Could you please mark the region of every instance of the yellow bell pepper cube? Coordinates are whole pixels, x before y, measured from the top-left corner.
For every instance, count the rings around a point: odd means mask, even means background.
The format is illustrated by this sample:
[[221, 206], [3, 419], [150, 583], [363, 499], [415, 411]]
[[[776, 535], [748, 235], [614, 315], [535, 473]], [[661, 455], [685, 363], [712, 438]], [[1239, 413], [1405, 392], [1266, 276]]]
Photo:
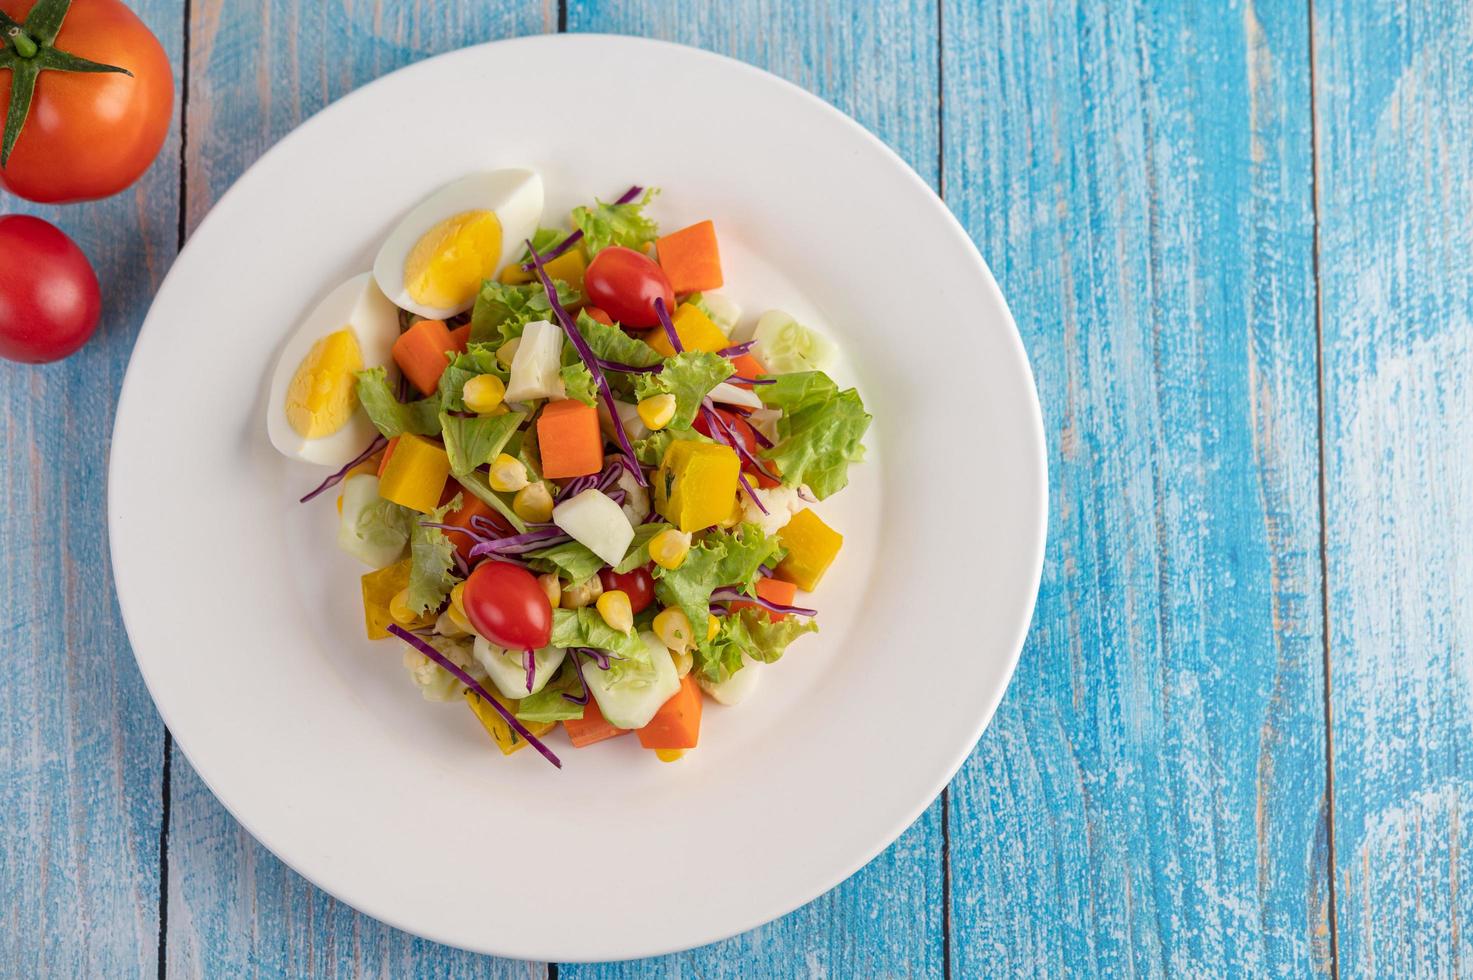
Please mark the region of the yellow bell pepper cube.
[[656, 507], [663, 516], [683, 532], [693, 532], [721, 522], [731, 514], [739, 482], [740, 460], [732, 448], [719, 444], [682, 440], [671, 443], [655, 476]]
[[779, 578], [792, 582], [805, 591], [813, 591], [841, 549], [843, 536], [825, 524], [812, 510], [806, 508], [793, 516], [777, 535], [788, 553], [776, 570]]
[[[529, 744], [519, 733], [515, 731], [499, 713], [473, 690], [465, 688], [464, 695], [469, 707], [504, 755], [511, 755]], [[522, 723], [536, 737], [540, 738], [555, 728], [555, 723]], [[519, 702], [504, 698], [498, 692], [488, 690], [497, 702], [514, 714]]]
[[[697, 307], [689, 303], [682, 303], [672, 316], [672, 323], [684, 349], [688, 351], [705, 351], [714, 353], [731, 345], [726, 334]], [[646, 333], [646, 342], [664, 357], [674, 356], [675, 351], [664, 331], [658, 327]]]
[[[390, 611], [390, 604], [394, 597], [408, 586], [410, 575], [412, 559], [406, 558], [401, 561], [361, 576], [361, 584], [366, 632], [369, 639], [383, 639], [391, 635], [386, 628], [390, 624], [396, 622]], [[410, 629], [428, 625], [436, 618], [432, 615], [426, 615], [409, 624], [401, 624]]]
[[445, 449], [427, 438], [406, 432], [398, 438], [380, 477], [380, 497], [427, 515], [438, 506], [450, 472], [450, 464]]

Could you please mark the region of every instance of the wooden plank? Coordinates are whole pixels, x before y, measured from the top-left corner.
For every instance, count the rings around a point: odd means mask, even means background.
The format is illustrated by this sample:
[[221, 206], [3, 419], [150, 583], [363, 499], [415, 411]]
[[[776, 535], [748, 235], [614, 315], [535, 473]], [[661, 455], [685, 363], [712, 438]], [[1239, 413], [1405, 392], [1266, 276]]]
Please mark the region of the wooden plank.
[[1464, 5], [1388, 4], [1345, 0], [1314, 5], [1325, 424], [1325, 469], [1336, 828], [1338, 940], [1342, 975], [1461, 976], [1473, 969], [1468, 926], [1473, 917], [1473, 852], [1461, 840], [1465, 808], [1473, 809], [1473, 675], [1469, 671], [1473, 626], [1467, 594], [1473, 571], [1468, 531], [1473, 527], [1473, 385], [1473, 172], [1473, 113], [1468, 65], [1473, 58], [1473, 24]]
[[977, 753], [953, 785], [950, 814], [952, 974], [1258, 975], [1327, 972], [1329, 963], [1316, 435], [1317, 431], [1307, 19], [1302, 5], [1234, 3], [1231, 10], [1151, 1], [1045, 5], [1007, 0], [996, 3], [947, 2], [943, 11], [945, 196], [979, 243], [1009, 299], [1034, 363], [1049, 438], [1052, 518], [1044, 576], [1032, 632], [1011, 690]]
[[[567, 10], [567, 29], [644, 35], [702, 47], [746, 61], [785, 77], [841, 107], [884, 140], [935, 186], [938, 154], [936, 7], [926, 0], [874, 5], [856, 0], [840, 3], [774, 3], [757, 0], [702, 5], [604, 0], [571, 0]], [[941, 805], [938, 801], [882, 856], [826, 896], [782, 919], [741, 936], [680, 955], [623, 964], [560, 966], [563, 977], [609, 977], [686, 974], [704, 977], [815, 976], [940, 976], [943, 971], [943, 942]]]
[[[190, 93], [187, 116], [186, 212], [192, 229], [229, 184], [258, 156], [309, 115], [358, 86], [390, 70], [445, 50], [502, 37], [556, 28], [556, 8], [541, 2], [400, 4], [352, 2], [325, 4], [307, 0], [268, 0], [256, 3], [193, 0], [190, 28]], [[176, 750], [172, 758], [166, 958], [171, 975], [198, 976], [544, 976], [544, 965], [493, 960], [430, 943], [394, 930], [331, 899], [292, 872], [239, 827]], [[417, 138], [409, 120], [402, 138]]]
[[[175, 253], [178, 214], [177, 125], [155, 164], [136, 186], [107, 201], [64, 207], [38, 207], [0, 192], [0, 212], [42, 215], [69, 233], [89, 256], [102, 284], [104, 308], [98, 333], [83, 350], [60, 364], [29, 366], [0, 361], [0, 459], [5, 460], [0, 525], [0, 672], [0, 817], [4, 827], [0, 861], [0, 971], [17, 976], [135, 976], [157, 972], [160, 805], [163, 728], [132, 658], [115, 600], [107, 544], [105, 502], [107, 452], [118, 389], [143, 315]], [[177, 62], [184, 24], [175, 3], [150, 0], [131, 4]]]

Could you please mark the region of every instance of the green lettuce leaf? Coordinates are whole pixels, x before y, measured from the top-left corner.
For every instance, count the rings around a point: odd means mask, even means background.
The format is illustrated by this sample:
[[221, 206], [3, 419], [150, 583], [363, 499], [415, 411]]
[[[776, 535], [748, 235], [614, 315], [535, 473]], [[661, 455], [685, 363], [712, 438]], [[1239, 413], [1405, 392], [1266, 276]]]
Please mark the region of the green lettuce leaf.
[[652, 366], [662, 361], [662, 356], [645, 342], [629, 335], [617, 327], [610, 326], [593, 319], [584, 311], [580, 311], [576, 325], [595, 356], [602, 359], [642, 367]]
[[774, 620], [765, 610], [746, 608], [721, 618], [721, 630], [713, 640], [698, 647], [694, 653], [694, 668], [702, 678], [711, 683], [722, 683], [743, 666], [743, 654], [755, 661], [770, 663], [780, 659], [789, 644], [799, 636], [819, 630], [816, 623], [791, 615], [780, 621]]
[[386, 368], [380, 366], [356, 372], [356, 393], [369, 418], [384, 436], [391, 439], [408, 432], [423, 435], [437, 435], [440, 430], [440, 399], [438, 395], [408, 403], [399, 402], [392, 387], [388, 384]]
[[519, 700], [515, 714], [520, 721], [534, 723], [552, 723], [564, 720], [582, 718], [586, 706], [568, 701], [563, 694], [578, 696], [583, 690], [583, 684], [578, 677], [573, 657], [570, 653], [562, 663], [557, 674], [540, 691]]
[[440, 420], [442, 434], [452, 473], [458, 478], [491, 461], [503, 448], [527, 415], [520, 412], [508, 412], [497, 416], [459, 417], [441, 413]]
[[585, 607], [577, 609], [554, 609], [550, 645], [567, 648], [574, 647], [587, 647], [606, 651], [626, 660], [644, 664], [648, 664], [649, 654], [644, 641], [637, 632], [621, 633], [608, 626], [594, 608]]
[[493, 374], [505, 382], [509, 379], [509, 370], [496, 359], [494, 346], [489, 344], [470, 344], [464, 352], [453, 357], [439, 382], [439, 391], [442, 410], [446, 412], [464, 411], [463, 389], [466, 382], [482, 374]]
[[778, 537], [765, 535], [757, 524], [743, 523], [732, 532], [714, 528], [705, 532], [694, 542], [687, 558], [677, 569], [653, 568], [657, 598], [666, 606], [677, 606], [684, 612], [700, 636], [699, 625], [707, 621], [711, 593], [719, 587], [732, 586], [750, 593], [760, 565], [776, 559], [783, 552]]
[[[585, 365], [580, 362], [565, 365], [560, 372], [567, 398], [578, 400], [589, 406], [594, 406], [598, 397], [596, 381]], [[572, 344], [566, 345], [571, 348]]]
[[503, 499], [502, 495], [491, 489], [488, 478], [480, 471], [471, 471], [455, 477], [462, 487], [502, 515], [519, 534], [528, 531], [525, 522], [516, 514], [507, 500]]
[[658, 466], [663, 460], [666, 451], [671, 443], [677, 441], [693, 441], [710, 443], [714, 441], [691, 428], [675, 429], [668, 426], [664, 429], [654, 432], [648, 437], [633, 442], [632, 447], [639, 462], [647, 466]]
[[[532, 244], [539, 255], [546, 255], [560, 244], [570, 233], [559, 229], [545, 228], [539, 227], [532, 237]], [[531, 262], [531, 254], [524, 246], [516, 262], [519, 266]]]
[[[545, 290], [539, 281], [512, 286], [489, 279], [484, 281], [475, 303], [472, 314], [470, 339], [472, 343], [485, 343], [496, 347], [516, 337], [520, 337], [526, 324], [535, 320], [553, 320], [553, 315]], [[561, 280], [554, 280], [560, 304], [567, 306], [575, 303], [580, 295]]]
[[871, 421], [856, 390], [848, 389], [841, 392], [826, 373], [811, 371], [778, 376], [775, 384], [763, 386], [756, 391], [765, 404], [784, 413], [777, 423], [778, 440], [776, 445], [760, 454], [776, 464], [785, 484], [792, 486], [807, 484], [817, 498], [824, 499], [848, 485], [848, 464], [862, 460], [864, 453], [862, 439]]
[[445, 514], [462, 506], [462, 496], [457, 493], [453, 499], [427, 516], [414, 515], [410, 532], [411, 567], [407, 600], [410, 608], [417, 616], [440, 607], [457, 581], [450, 571], [454, 564], [454, 545], [440, 529], [423, 526], [423, 521], [437, 523], [443, 521]]
[[625, 574], [650, 562], [649, 545], [651, 540], [662, 531], [673, 526], [663, 522], [637, 525], [634, 536], [624, 558], [615, 568], [616, 573]]
[[572, 224], [584, 233], [583, 245], [590, 260], [601, 250], [614, 244], [639, 250], [659, 236], [658, 224], [643, 213], [644, 208], [658, 191], [651, 187], [639, 200], [624, 204], [610, 204], [596, 200], [593, 207], [574, 207], [571, 216]]
[[640, 401], [658, 394], [667, 393], [674, 394], [676, 401], [675, 414], [667, 428], [686, 429], [691, 426], [703, 399], [718, 384], [733, 374], [735, 370], [729, 359], [713, 353], [702, 351], [685, 351], [665, 360], [661, 373], [640, 375], [635, 386], [636, 399]]
[[537, 572], [554, 572], [570, 580], [572, 586], [581, 585], [605, 567], [605, 562], [576, 540], [526, 553], [526, 558]]

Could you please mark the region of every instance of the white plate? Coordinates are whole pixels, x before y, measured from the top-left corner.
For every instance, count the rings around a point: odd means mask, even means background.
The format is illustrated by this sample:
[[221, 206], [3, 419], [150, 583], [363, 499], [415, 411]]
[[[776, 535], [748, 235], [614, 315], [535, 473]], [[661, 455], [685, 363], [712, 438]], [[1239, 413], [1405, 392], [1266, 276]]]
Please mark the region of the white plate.
[[[1002, 296], [966, 234], [924, 183], [880, 142], [826, 103], [760, 70], [692, 49], [636, 39], [573, 35], [488, 44], [422, 62], [362, 88], [311, 119], [262, 157], [219, 202], [175, 263], [144, 325], [122, 390], [110, 464], [110, 530], [118, 596], [140, 668], [173, 736], [210, 788], [253, 835], [295, 869], [353, 907], [414, 933], [474, 950], [528, 959], [587, 960], [653, 955], [717, 940], [788, 912], [842, 881], [898, 836], [930, 803], [971, 750], [1005, 689], [1030, 618], [1044, 551], [1046, 481], [1041, 420], [1027, 360]], [[845, 550], [816, 595], [823, 633], [800, 641], [740, 709], [708, 705], [700, 749], [676, 765], [660, 764], [630, 737], [577, 751], [556, 735], [561, 772], [530, 751], [501, 758], [463, 706], [424, 703], [400, 668], [400, 645], [362, 639], [356, 563], [336, 551], [332, 494], [306, 507], [293, 502], [326, 472], [282, 459], [266, 442], [262, 392], [278, 349], [294, 325], [328, 290], [366, 268], [393, 221], [426, 192], [470, 170], [527, 165], [542, 171], [554, 209], [642, 182], [664, 188], [655, 210], [666, 228], [713, 216], [720, 234], [729, 291], [752, 315], [774, 305], [829, 327], [849, 354], [848, 374], [874, 416], [870, 459], [823, 511], [846, 536]], [[558, 902], [571, 881], [587, 901], [577, 909]]]

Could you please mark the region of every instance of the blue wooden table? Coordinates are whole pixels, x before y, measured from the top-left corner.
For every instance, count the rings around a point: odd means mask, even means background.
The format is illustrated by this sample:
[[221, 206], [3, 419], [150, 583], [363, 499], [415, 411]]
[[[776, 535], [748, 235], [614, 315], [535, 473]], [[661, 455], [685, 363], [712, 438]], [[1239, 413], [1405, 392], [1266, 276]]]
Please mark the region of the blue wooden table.
[[[1260, 2], [937, 0], [724, 0], [701, 5], [662, 0], [137, 0], [176, 65], [178, 122], [160, 160], [136, 188], [101, 204], [46, 210], [0, 195], [0, 210], [42, 213], [72, 233], [97, 264], [107, 299], [101, 335], [70, 361], [40, 368], [0, 363], [0, 972], [8, 975], [617, 976], [974, 976], [986, 974], [1457, 974], [1472, 971], [1473, 849], [1462, 847], [1463, 804], [1473, 804], [1473, 604], [1473, 11], [1466, 4], [1367, 0]], [[494, 961], [420, 941], [360, 915], [307, 885], [237, 827], [172, 745], [135, 668], [113, 599], [103, 515], [105, 463], [116, 393], [142, 316], [178, 248], [217, 198], [256, 157], [317, 109], [388, 70], [470, 42], [557, 30], [637, 33], [698, 45], [748, 60], [809, 88], [872, 128], [938, 189], [973, 236], [1012, 304], [1037, 376], [1048, 438], [1052, 509], [1046, 568], [1032, 631], [1011, 689], [976, 751], [944, 796], [876, 862], [807, 908], [731, 941], [649, 963], [591, 967]]]

